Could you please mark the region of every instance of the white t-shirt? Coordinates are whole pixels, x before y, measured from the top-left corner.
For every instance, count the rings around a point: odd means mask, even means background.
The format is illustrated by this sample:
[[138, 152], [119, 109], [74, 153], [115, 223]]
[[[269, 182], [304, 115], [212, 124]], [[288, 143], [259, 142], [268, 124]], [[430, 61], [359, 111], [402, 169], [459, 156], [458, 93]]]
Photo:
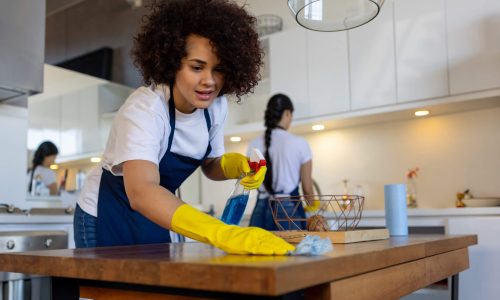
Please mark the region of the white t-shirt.
[[[150, 161], [158, 165], [168, 148], [168, 140], [171, 129], [169, 124], [168, 101], [170, 97], [168, 86], [158, 85], [159, 86], [141, 87], [134, 91], [119, 110], [114, 120], [100, 166], [92, 169], [87, 176], [85, 185], [77, 202], [82, 209], [93, 216], [97, 216], [97, 205], [100, 180], [103, 168], [118, 176], [122, 176], [122, 163], [129, 160], [145, 160]], [[210, 133], [208, 131], [203, 109], [198, 109], [190, 114], [184, 114], [176, 109], [175, 116], [175, 132], [170, 151], [177, 154], [201, 160], [206, 152], [208, 143], [210, 140], [211, 150], [207, 157], [220, 157], [224, 152], [223, 128], [227, 113], [227, 101], [225, 97], [220, 97], [215, 99], [208, 109], [211, 123]]]
[[[271, 145], [269, 150], [269, 154], [273, 165], [273, 176], [272, 181], [275, 192], [281, 191], [286, 194], [290, 194], [298, 185], [300, 181], [300, 169], [302, 165], [312, 159], [312, 153], [308, 143], [305, 139], [294, 135], [282, 129], [277, 128], [272, 130], [271, 137]], [[255, 139], [250, 143], [247, 155], [250, 156], [252, 148], [258, 148], [264, 155], [265, 151], [264, 136]], [[259, 191], [265, 191], [264, 185], [260, 186]]]
[[56, 175], [54, 171], [49, 168], [42, 166], [37, 166], [34, 171], [33, 176], [32, 178], [31, 175], [31, 169], [27, 174], [27, 190], [29, 193], [29, 189], [30, 181], [40, 175], [41, 179], [41, 180], [45, 187], [44, 189], [47, 194], [47, 196], [49, 192], [47, 187], [56, 182]]

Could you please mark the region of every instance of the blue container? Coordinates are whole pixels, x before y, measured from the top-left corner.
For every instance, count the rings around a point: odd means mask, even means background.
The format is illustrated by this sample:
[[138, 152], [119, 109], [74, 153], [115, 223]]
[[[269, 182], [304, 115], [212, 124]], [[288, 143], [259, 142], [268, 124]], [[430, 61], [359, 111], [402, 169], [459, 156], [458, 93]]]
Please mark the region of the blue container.
[[386, 225], [389, 231], [390, 236], [404, 236], [408, 235], [408, 228], [406, 198], [406, 184], [389, 184], [384, 186], [385, 213]]

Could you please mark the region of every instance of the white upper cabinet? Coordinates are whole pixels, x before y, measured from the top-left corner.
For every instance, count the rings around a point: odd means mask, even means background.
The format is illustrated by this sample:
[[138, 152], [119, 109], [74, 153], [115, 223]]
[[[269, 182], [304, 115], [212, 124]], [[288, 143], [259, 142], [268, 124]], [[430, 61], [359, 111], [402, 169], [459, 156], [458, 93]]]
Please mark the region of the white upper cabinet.
[[308, 78], [307, 69], [307, 59], [306, 30], [299, 27], [299, 29], [290, 30], [277, 33], [270, 36], [270, 51], [269, 55], [270, 61], [270, 85], [271, 95], [278, 93], [282, 93], [288, 95], [291, 99], [294, 105], [294, 118], [304, 118], [310, 116], [309, 105]]
[[365, 25], [353, 29], [348, 31], [349, 62], [350, 68], [351, 100], [351, 109], [362, 109], [385, 105], [395, 104], [397, 99], [396, 92], [396, 75], [394, 41], [393, 1], [388, 0], [383, 6], [378, 16], [373, 20]]
[[341, 32], [322, 32], [308, 31], [306, 39], [307, 43], [307, 51], [309, 102], [310, 116], [317, 116], [349, 111], [350, 107], [350, 101], [348, 69], [347, 35], [345, 31]]
[[397, 80], [398, 102], [403, 102], [449, 96], [448, 82], [445, 15], [445, 0], [396, 0], [394, 4], [395, 34], [396, 52]]
[[450, 89], [452, 95], [489, 89], [500, 87], [500, 0], [477, 0], [473, 1], [465, 0], [447, 0], [446, 5], [448, 36], [447, 36], [449, 59]]

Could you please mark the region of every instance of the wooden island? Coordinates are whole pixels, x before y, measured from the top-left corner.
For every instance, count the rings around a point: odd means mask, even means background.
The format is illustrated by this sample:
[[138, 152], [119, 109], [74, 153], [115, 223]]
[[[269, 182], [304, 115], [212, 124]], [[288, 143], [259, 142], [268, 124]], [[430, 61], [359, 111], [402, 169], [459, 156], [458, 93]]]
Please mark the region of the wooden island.
[[[82, 249], [55, 250], [0, 254], [0, 271], [46, 275], [52, 277], [53, 300], [76, 300], [80, 297], [98, 300], [123, 299], [173, 299], [177, 300], [198, 299], [384, 299], [396, 299], [438, 281], [457, 274], [469, 267], [468, 247], [477, 243], [477, 235], [411, 235], [404, 237], [394, 237], [384, 240], [346, 244], [334, 244], [334, 251], [324, 256], [309, 257], [291, 256], [251, 256], [229, 255], [211, 246], [199, 243], [180, 243]], [[457, 297], [455, 290], [451, 297]]]

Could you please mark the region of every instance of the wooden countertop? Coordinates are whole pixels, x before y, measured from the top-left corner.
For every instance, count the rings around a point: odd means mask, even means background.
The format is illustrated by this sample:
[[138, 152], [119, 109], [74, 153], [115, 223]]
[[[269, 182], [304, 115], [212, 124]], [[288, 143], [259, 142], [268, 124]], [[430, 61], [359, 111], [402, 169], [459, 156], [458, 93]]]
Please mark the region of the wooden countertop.
[[[27, 273], [61, 277], [189, 289], [260, 295], [280, 295], [294, 291], [386, 268], [461, 249], [465, 251], [465, 258], [467, 258], [467, 247], [478, 243], [476, 235], [451, 236], [447, 235], [413, 235], [405, 237], [395, 237], [385, 240], [347, 244], [334, 244], [334, 251], [324, 256], [309, 257], [291, 256], [251, 256], [229, 255], [211, 246], [199, 243], [164, 244], [84, 249], [70, 249], [0, 254], [0, 271]], [[468, 267], [468, 262], [460, 271]]]

